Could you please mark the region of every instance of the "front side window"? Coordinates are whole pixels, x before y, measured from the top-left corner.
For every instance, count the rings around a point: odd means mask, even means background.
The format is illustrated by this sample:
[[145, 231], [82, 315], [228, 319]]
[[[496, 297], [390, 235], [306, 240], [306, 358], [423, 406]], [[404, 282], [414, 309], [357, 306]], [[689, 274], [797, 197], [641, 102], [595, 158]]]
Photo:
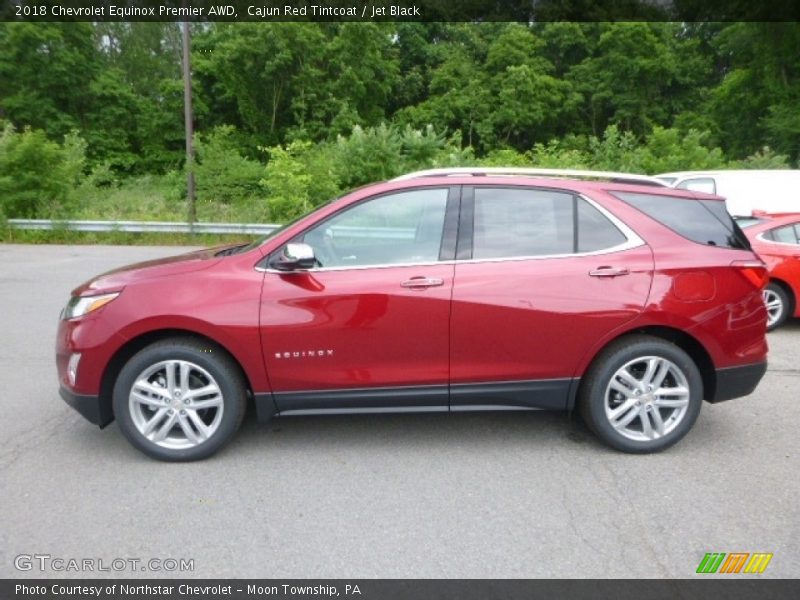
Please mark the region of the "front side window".
[[622, 232], [601, 212], [585, 200], [564, 192], [517, 188], [475, 187], [474, 210], [473, 259], [482, 259], [563, 255], [604, 250], [625, 243], [626, 239]]
[[320, 267], [358, 267], [374, 265], [407, 264], [434, 262], [439, 259], [448, 193], [447, 188], [426, 188], [391, 194], [368, 200], [345, 210], [307, 231], [299, 240], [309, 245], [313, 248]]

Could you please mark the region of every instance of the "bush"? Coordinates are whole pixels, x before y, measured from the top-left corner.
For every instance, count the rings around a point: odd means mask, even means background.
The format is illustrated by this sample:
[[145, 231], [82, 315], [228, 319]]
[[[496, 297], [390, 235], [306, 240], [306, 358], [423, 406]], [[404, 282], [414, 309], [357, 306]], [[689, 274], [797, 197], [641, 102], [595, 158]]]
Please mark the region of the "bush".
[[18, 132], [10, 125], [6, 125], [0, 136], [0, 210], [9, 218], [32, 218], [64, 215], [73, 199], [75, 186], [80, 181], [85, 160], [83, 153], [85, 146], [76, 134], [68, 135], [63, 146], [48, 140], [42, 131], [28, 129]]
[[641, 153], [641, 164], [644, 172], [653, 174], [689, 170], [701, 170], [725, 168], [726, 161], [720, 148], [708, 148], [705, 144], [705, 134], [695, 130], [690, 130], [684, 134], [680, 133], [677, 129], [668, 129], [656, 127], [647, 139]]
[[269, 154], [269, 161], [261, 183], [267, 192], [270, 220], [280, 221], [296, 217], [347, 190], [372, 182], [388, 179], [408, 171], [441, 166], [458, 166], [475, 162], [470, 149], [462, 150], [456, 141], [460, 134], [449, 137], [438, 133], [430, 126], [420, 131], [407, 126], [403, 129], [392, 126], [381, 125], [368, 128], [354, 127], [350, 136], [339, 136], [335, 142], [315, 145], [307, 141], [294, 141], [287, 145], [263, 149]]
[[522, 153], [510, 148], [505, 148], [491, 151], [484, 157], [478, 161], [481, 166], [494, 167], [533, 167], [531, 155], [527, 153]]
[[615, 125], [607, 127], [601, 139], [594, 136], [587, 138], [569, 137], [562, 141], [553, 140], [547, 144], [537, 144], [530, 152], [531, 162], [537, 166], [553, 168], [573, 168], [657, 174], [662, 172], [724, 168], [727, 163], [720, 148], [708, 148], [705, 143], [706, 134], [693, 130], [683, 133], [676, 129], [656, 127], [642, 143], [630, 132], [621, 132]]
[[403, 146], [401, 136], [396, 128], [381, 124], [381, 126], [364, 129], [356, 125], [348, 137], [338, 136], [335, 148], [335, 152], [339, 167], [340, 180], [345, 189], [371, 182], [384, 180], [397, 176], [402, 172], [401, 157]]
[[85, 180], [87, 142], [80, 136], [76, 129], [65, 135], [62, 148], [64, 157], [63, 172], [67, 181], [72, 188], [78, 187]]
[[767, 146], [764, 147], [746, 158], [732, 164], [735, 168], [746, 169], [787, 169], [791, 168], [789, 156], [777, 153]]
[[409, 124], [402, 129], [393, 125], [380, 124], [380, 126], [363, 129], [359, 126], [354, 127], [349, 137], [339, 136], [334, 149], [335, 163], [339, 171], [339, 181], [342, 188], [347, 189], [373, 182], [389, 179], [410, 171], [445, 166], [462, 166], [467, 163], [474, 162], [471, 151], [462, 149], [458, 141], [461, 136], [457, 131], [450, 137], [438, 132], [430, 124], [421, 130], [412, 128]]
[[104, 161], [96, 164], [92, 167], [88, 175], [84, 180], [84, 184], [90, 188], [114, 188], [119, 186], [120, 180], [110, 161]]
[[303, 158], [310, 148], [310, 142], [293, 142], [285, 148], [278, 146], [269, 149], [269, 162], [264, 176], [260, 183], [266, 188], [269, 195], [268, 202], [271, 217], [275, 220], [288, 220], [307, 212], [311, 207], [309, 189], [311, 182], [311, 177], [306, 171]]
[[219, 126], [204, 136], [198, 136], [195, 141], [196, 156], [195, 177], [198, 201], [230, 203], [234, 201], [255, 199], [262, 194], [259, 183], [263, 172], [263, 165], [257, 161], [246, 158], [241, 155], [235, 141], [235, 128], [231, 126]]
[[588, 142], [586, 136], [569, 136], [562, 140], [552, 140], [546, 144], [536, 144], [528, 153], [532, 165], [539, 168], [554, 168], [587, 169], [592, 168], [587, 150]]
[[329, 147], [324, 145], [317, 147], [306, 141], [296, 141], [284, 146], [276, 146], [264, 150], [270, 155], [261, 185], [265, 188], [268, 198], [267, 203], [269, 218], [273, 221], [286, 221], [301, 215], [335, 196], [339, 190], [338, 177], [332, 161], [332, 154]]

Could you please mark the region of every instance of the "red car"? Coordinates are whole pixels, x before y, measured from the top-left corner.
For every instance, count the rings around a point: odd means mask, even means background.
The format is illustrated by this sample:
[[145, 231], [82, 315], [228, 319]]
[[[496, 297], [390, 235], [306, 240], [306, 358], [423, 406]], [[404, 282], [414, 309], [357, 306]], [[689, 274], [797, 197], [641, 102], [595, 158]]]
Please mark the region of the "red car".
[[535, 170], [503, 169], [425, 171], [353, 191], [255, 243], [203, 251], [135, 265], [104, 274], [76, 288], [61, 318], [57, 341], [57, 360], [62, 398], [101, 428], [115, 418], [131, 443], [149, 456], [167, 460], [193, 460], [211, 455], [234, 435], [251, 400], [261, 422], [276, 416], [362, 412], [442, 412], [520, 409], [580, 410], [590, 428], [612, 448], [639, 453], [661, 450], [680, 440], [694, 424], [703, 400], [717, 402], [750, 394], [766, 371], [766, 311], [761, 295], [767, 272], [719, 197], [666, 188], [645, 177], [588, 174], [608, 181], [538, 177]]
[[768, 329], [771, 330], [781, 325], [791, 316], [800, 317], [800, 304], [797, 300], [800, 296], [800, 213], [777, 213], [771, 214], [755, 211], [752, 218], [748, 217], [737, 220], [752, 244], [753, 249], [767, 264], [769, 271], [769, 282], [763, 293], [768, 315]]

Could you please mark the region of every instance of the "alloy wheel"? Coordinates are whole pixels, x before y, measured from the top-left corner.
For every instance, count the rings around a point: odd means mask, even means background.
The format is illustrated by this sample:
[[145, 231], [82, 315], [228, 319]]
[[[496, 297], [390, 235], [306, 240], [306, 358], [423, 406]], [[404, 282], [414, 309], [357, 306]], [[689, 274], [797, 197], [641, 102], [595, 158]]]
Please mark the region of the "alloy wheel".
[[690, 399], [690, 390], [686, 375], [676, 364], [665, 358], [657, 356], [644, 356], [630, 361], [617, 370], [611, 378], [605, 392], [604, 401], [605, 416], [610, 424], [621, 435], [633, 441], [650, 441], [668, 436], [683, 420], [688, 410]]
[[156, 363], [146, 368], [137, 376], [130, 390], [128, 404], [133, 423], [141, 435], [158, 446], [170, 449], [186, 449], [200, 445], [212, 437], [218, 429], [222, 420], [224, 405], [223, 397], [220, 387], [209, 372], [195, 363], [184, 360], [169, 360]]
[[784, 309], [784, 305], [782, 299], [774, 290], [768, 288], [763, 290], [762, 295], [768, 316], [767, 322], [767, 326], [771, 327], [781, 320]]

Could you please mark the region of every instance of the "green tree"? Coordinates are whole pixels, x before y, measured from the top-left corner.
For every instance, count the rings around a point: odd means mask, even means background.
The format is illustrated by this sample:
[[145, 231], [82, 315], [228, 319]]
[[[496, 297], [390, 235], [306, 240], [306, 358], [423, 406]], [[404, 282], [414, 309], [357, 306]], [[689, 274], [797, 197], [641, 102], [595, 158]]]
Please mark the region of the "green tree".
[[669, 125], [676, 114], [692, 106], [698, 99], [697, 89], [710, 70], [707, 59], [698, 55], [696, 44], [681, 39], [679, 25], [668, 23], [616, 23], [604, 25], [593, 55], [569, 70], [567, 77], [583, 95], [585, 102], [582, 111], [592, 131], [595, 135], [610, 123], [617, 123], [624, 129], [641, 135], [650, 131], [654, 125]]
[[487, 72], [493, 74], [489, 79], [493, 108], [489, 119], [480, 130], [483, 143], [487, 146], [494, 146], [498, 143], [523, 148], [537, 141], [546, 139], [557, 131], [555, 125], [561, 115], [570, 112], [576, 105], [578, 98], [572, 91], [572, 86], [569, 82], [553, 77], [554, 67], [542, 54], [546, 43], [536, 36], [530, 28], [515, 24], [511, 24], [490, 44], [484, 68]]
[[721, 83], [712, 90], [708, 109], [716, 122], [718, 135], [724, 148], [734, 156], [741, 157], [754, 152], [766, 144], [795, 159], [800, 155], [800, 119], [797, 108], [800, 97], [800, 23], [733, 23], [720, 31], [713, 41], [723, 77]]
[[[92, 123], [97, 123], [89, 137], [92, 158], [111, 164], [122, 170], [138, 172], [159, 172], [178, 167], [183, 161], [184, 132], [181, 40], [179, 25], [174, 23], [147, 23], [103, 22], [95, 25], [96, 43], [106, 66], [93, 87]], [[195, 93], [194, 114], [202, 114], [206, 109], [201, 96]], [[201, 27], [196, 25], [192, 27], [196, 31]]]
[[444, 60], [432, 70], [427, 99], [418, 105], [404, 109], [398, 113], [398, 121], [418, 127], [423, 127], [430, 124], [439, 130], [461, 131], [467, 146], [478, 146], [480, 141], [479, 130], [487, 131], [491, 110], [491, 98], [488, 79], [467, 45], [459, 42], [452, 42], [444, 45], [440, 50]]
[[[282, 133], [295, 122], [291, 104], [302, 105], [313, 91], [300, 76], [307, 65], [317, 63], [325, 46], [325, 37], [318, 23], [248, 23], [238, 24], [220, 23], [206, 34], [205, 39], [201, 39], [199, 49], [209, 51], [194, 54], [197, 76], [203, 80], [202, 87], [213, 92], [224, 110], [217, 113], [214, 101], [208, 103], [211, 125], [227, 123], [239, 127], [253, 136], [253, 141], [270, 144], [281, 141]], [[225, 115], [227, 111], [228, 120], [221, 123], [213, 115]]]
[[42, 130], [53, 139], [59, 139], [73, 129], [83, 129], [89, 126], [87, 111], [92, 104], [91, 87], [102, 66], [95, 48], [92, 25], [88, 23], [14, 23], [0, 23], [0, 117], [8, 120], [17, 126], [27, 126]]

